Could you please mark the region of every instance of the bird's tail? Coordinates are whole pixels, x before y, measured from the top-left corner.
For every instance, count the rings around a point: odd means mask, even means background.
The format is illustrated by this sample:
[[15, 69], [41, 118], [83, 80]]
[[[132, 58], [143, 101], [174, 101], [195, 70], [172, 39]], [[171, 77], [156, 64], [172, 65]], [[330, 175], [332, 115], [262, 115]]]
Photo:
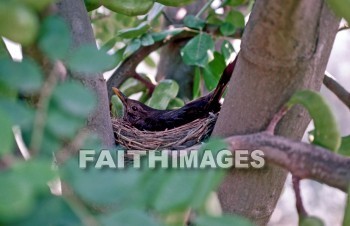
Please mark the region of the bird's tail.
[[211, 96], [209, 103], [219, 103], [219, 102], [221, 98], [224, 93], [226, 86], [227, 88], [228, 82], [229, 82], [232, 75], [238, 58], [238, 53], [236, 57], [231, 63], [230, 63], [227, 65], [218, 83], [218, 84], [213, 93]]

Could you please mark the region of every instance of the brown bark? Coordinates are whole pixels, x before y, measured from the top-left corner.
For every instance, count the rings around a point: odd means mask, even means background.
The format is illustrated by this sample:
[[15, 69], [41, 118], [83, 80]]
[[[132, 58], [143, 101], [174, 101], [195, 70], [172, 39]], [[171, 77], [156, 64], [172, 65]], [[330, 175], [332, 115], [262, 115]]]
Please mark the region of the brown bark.
[[[274, 115], [296, 90], [305, 89], [320, 90], [324, 73], [339, 22], [330, 11], [322, 0], [283, 1], [273, 0], [265, 1], [256, 1], [254, 6], [242, 40], [241, 53], [238, 60], [237, 66], [230, 83], [230, 87], [213, 134], [215, 136], [227, 136], [253, 133], [263, 130]], [[219, 197], [225, 212], [234, 212], [250, 218], [259, 225], [266, 225], [274, 209], [283, 187], [287, 172], [278, 167], [271, 165], [265, 170], [238, 171], [234, 169], [219, 188]], [[276, 134], [300, 140], [310, 120], [306, 112], [300, 108], [293, 108], [281, 122]]]
[[[81, 81], [85, 86], [92, 88], [96, 92], [98, 100], [98, 105], [94, 113], [88, 118], [87, 129], [98, 134], [102, 140], [103, 144], [107, 146], [111, 146], [115, 143], [113, 133], [111, 120], [109, 110], [109, 104], [107, 94], [106, 83], [102, 74], [100, 74], [85, 76], [81, 73], [75, 73], [75, 72], [70, 75], [75, 79]], [[83, 0], [62, 0], [57, 3], [59, 13], [67, 22], [71, 28], [73, 40], [73, 49], [85, 43], [95, 44], [95, 39], [87, 12]]]

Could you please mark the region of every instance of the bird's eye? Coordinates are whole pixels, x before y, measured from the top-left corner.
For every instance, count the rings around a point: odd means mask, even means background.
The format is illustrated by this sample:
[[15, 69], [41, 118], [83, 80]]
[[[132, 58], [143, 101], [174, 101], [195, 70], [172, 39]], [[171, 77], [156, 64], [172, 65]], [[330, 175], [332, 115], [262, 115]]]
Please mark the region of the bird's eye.
[[135, 111], [137, 111], [137, 107], [136, 106], [132, 106], [132, 110]]

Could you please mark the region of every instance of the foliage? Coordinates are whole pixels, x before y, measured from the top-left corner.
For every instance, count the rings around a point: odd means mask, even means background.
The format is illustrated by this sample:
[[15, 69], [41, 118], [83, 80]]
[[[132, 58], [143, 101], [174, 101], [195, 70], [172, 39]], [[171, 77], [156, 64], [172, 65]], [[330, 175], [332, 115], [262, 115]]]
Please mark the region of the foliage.
[[[164, 6], [182, 6], [192, 3], [192, 0], [145, 0], [141, 1], [131, 0], [84, 0], [89, 11], [99, 48], [89, 44], [72, 49], [72, 34], [66, 22], [59, 16], [47, 15], [46, 8], [55, 1], [49, 0], [9, 0], [0, 2], [0, 35], [20, 44], [27, 50], [35, 50], [40, 56], [25, 52], [22, 61], [18, 62], [11, 59], [2, 39], [0, 39], [0, 155], [1, 159], [0, 184], [0, 225], [175, 225], [182, 224], [190, 209], [196, 214], [191, 221], [196, 225], [253, 225], [249, 221], [239, 216], [231, 215], [215, 216], [205, 208], [205, 203], [227, 173], [221, 169], [209, 169], [195, 170], [150, 168], [145, 157], [142, 162], [142, 170], [127, 167], [123, 169], [99, 169], [92, 167], [82, 170], [77, 164], [77, 156], [71, 156], [58, 167], [52, 167], [53, 155], [59, 160], [70, 149], [94, 149], [100, 151], [104, 148], [99, 137], [92, 132], [88, 133], [84, 130], [87, 120], [96, 108], [98, 99], [94, 91], [63, 72], [62, 67], [85, 76], [93, 76], [116, 67], [139, 49], [180, 36], [187, 32], [192, 35], [181, 51], [184, 63], [195, 67], [193, 91], [193, 98], [200, 97], [203, 83], [208, 91], [215, 88], [223, 70], [232, 59], [235, 50], [230, 39], [244, 29], [244, 16], [236, 7], [249, 4], [244, 0], [232, 0], [222, 1], [220, 7], [231, 9], [222, 15], [208, 5], [202, 10], [209, 12], [205, 18], [200, 15], [187, 15], [182, 25], [175, 29], [161, 30], [159, 25]], [[144, 81], [150, 82], [149, 76], [140, 74], [142, 79], [129, 78], [120, 88], [127, 96], [140, 93], [139, 101], [159, 109], [174, 109], [184, 105], [184, 101], [177, 97], [179, 88], [175, 81], [165, 80], [156, 85], [152, 94]], [[288, 104], [303, 104], [309, 111], [315, 122], [317, 144], [336, 150], [340, 144], [340, 138], [332, 115], [326, 104], [315, 93], [304, 92], [295, 95]], [[214, 153], [227, 147], [223, 140], [212, 139], [202, 146], [200, 152], [210, 148]], [[47, 185], [54, 183], [60, 177], [68, 196], [54, 196]], [[122, 104], [115, 96], [111, 99], [113, 115], [122, 115]], [[348, 137], [342, 140], [339, 152], [344, 153], [349, 150]], [[17, 149], [30, 152], [32, 158], [26, 161], [20, 156]], [[111, 147], [115, 160], [124, 161], [118, 157], [118, 147]], [[151, 58], [146, 58], [145, 63], [155, 66]], [[215, 33], [208, 32], [207, 27], [215, 27]]]

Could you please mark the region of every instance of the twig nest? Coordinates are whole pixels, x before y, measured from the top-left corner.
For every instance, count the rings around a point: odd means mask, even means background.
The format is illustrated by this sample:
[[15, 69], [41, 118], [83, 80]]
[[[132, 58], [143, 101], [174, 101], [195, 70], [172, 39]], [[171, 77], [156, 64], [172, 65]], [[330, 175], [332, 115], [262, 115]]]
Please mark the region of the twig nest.
[[217, 119], [218, 114], [209, 114], [209, 116], [205, 118], [197, 119], [193, 121], [182, 126], [167, 130], [163, 131], [143, 131], [139, 130], [131, 125], [127, 122], [122, 119], [118, 118], [113, 118], [112, 121], [116, 142], [121, 145], [128, 150], [150, 150], [165, 149], [178, 150], [190, 147], [199, 143], [209, 137], [213, 129]]

